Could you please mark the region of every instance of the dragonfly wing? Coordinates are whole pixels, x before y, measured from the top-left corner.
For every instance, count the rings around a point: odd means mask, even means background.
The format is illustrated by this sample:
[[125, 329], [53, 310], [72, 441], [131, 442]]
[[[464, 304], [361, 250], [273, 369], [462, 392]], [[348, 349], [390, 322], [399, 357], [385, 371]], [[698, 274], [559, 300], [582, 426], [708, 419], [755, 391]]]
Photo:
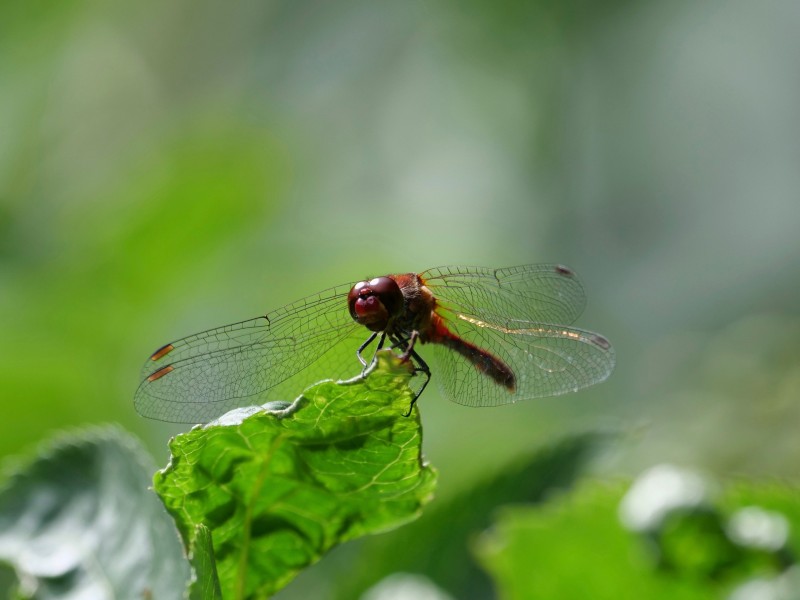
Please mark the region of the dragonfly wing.
[[[346, 380], [360, 375], [363, 368], [356, 355], [357, 350], [369, 336], [370, 332], [351, 320], [352, 326], [348, 325], [347, 332], [326, 351], [321, 351], [319, 358], [310, 363], [307, 367], [272, 387], [259, 399], [260, 403], [271, 400], [279, 400], [292, 401], [298, 396], [310, 385], [326, 379], [339, 380]], [[370, 360], [374, 347], [365, 350], [363, 355], [366, 360]]]
[[437, 298], [437, 302], [442, 309], [469, 315], [481, 321], [496, 322], [508, 319], [520, 319], [544, 323], [557, 323], [570, 324], [578, 318], [585, 306], [585, 294], [579, 279], [572, 270], [561, 265], [549, 264], [538, 264], [499, 269], [476, 267], [442, 267], [431, 269], [420, 275]]
[[474, 365], [452, 350], [443, 346], [435, 345], [436, 360], [438, 368], [434, 375], [443, 394], [452, 401], [469, 406], [494, 406], [534, 398], [560, 395], [578, 390], [606, 380], [615, 365], [615, 354], [609, 342], [598, 334], [574, 328], [515, 320], [512, 327], [480, 326], [463, 321], [448, 323], [448, 327], [461, 338], [490, 353], [510, 367], [516, 378], [515, 390], [509, 390], [477, 370]]
[[[311, 364], [330, 365], [337, 346], [350, 337], [364, 338], [364, 331], [350, 318], [346, 299], [350, 285], [336, 287], [286, 306], [265, 316], [221, 327], [187, 337], [167, 345], [155, 352], [142, 369], [142, 380], [135, 396], [136, 410], [144, 416], [163, 421], [193, 423], [208, 421], [233, 408], [266, 400], [272, 390], [288, 391], [291, 387], [282, 384], [291, 380], [298, 387], [295, 396], [306, 386], [314, 382]], [[357, 344], [352, 348], [351, 360], [359, 367], [355, 355]], [[299, 380], [308, 377], [303, 386]], [[294, 396], [280, 399], [292, 400]]]

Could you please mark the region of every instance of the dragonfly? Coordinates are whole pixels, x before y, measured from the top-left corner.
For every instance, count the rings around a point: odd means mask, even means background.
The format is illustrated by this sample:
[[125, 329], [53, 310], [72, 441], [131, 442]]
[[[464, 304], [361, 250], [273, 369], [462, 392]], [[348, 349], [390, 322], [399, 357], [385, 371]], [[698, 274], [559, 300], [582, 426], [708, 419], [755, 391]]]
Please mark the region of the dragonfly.
[[276, 400], [292, 400], [307, 386], [323, 379], [348, 379], [368, 372], [378, 350], [388, 346], [410, 363], [419, 382], [414, 391], [415, 402], [432, 378], [436, 380], [443, 396], [456, 403], [473, 407], [494, 406], [577, 391], [606, 380], [615, 366], [615, 353], [606, 336], [571, 326], [585, 308], [585, 291], [573, 269], [557, 264], [533, 264], [500, 269], [454, 266], [433, 268], [419, 273], [391, 274], [333, 287], [258, 317], [198, 333], [161, 346], [147, 358], [134, 399], [135, 409], [144, 417], [175, 423], [206, 423], [235, 408]]

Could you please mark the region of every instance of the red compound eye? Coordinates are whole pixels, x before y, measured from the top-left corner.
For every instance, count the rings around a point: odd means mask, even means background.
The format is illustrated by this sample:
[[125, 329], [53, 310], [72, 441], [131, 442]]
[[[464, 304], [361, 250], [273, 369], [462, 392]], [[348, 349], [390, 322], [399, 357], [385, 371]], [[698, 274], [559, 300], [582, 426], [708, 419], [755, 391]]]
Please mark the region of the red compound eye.
[[398, 284], [390, 277], [379, 277], [368, 281], [363, 281], [355, 284], [348, 294], [348, 305], [352, 318], [372, 331], [382, 331], [386, 329], [392, 317], [396, 316], [403, 308], [403, 296]]

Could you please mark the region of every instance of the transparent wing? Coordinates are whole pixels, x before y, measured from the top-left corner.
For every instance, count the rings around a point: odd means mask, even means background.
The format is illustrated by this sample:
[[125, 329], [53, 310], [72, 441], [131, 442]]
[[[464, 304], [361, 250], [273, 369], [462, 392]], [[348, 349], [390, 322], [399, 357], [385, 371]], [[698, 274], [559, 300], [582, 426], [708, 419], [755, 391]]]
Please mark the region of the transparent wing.
[[[354, 353], [368, 333], [350, 318], [346, 300], [350, 285], [342, 285], [293, 303], [264, 316], [202, 332], [168, 344], [154, 353], [142, 368], [142, 379], [134, 398], [136, 410], [144, 416], [162, 421], [196, 423], [208, 421], [233, 408], [271, 399], [292, 400], [306, 386], [316, 381], [315, 377], [325, 378], [359, 374], [361, 368]], [[342, 344], [350, 339], [353, 344]]]
[[516, 376], [516, 389], [512, 392], [477, 370], [474, 365], [455, 352], [442, 346], [434, 345], [436, 368], [433, 375], [444, 395], [454, 402], [469, 406], [494, 406], [533, 398], [559, 395], [579, 390], [605, 380], [612, 371], [615, 363], [615, 354], [608, 340], [596, 333], [573, 328], [516, 320], [508, 321], [503, 325], [480, 325], [462, 320], [450, 320], [448, 326], [453, 333], [500, 359], [510, 367]]
[[562, 265], [540, 264], [498, 269], [475, 267], [439, 267], [424, 272], [420, 275], [436, 297], [439, 304], [482, 321], [501, 322], [510, 319], [519, 319], [542, 323], [572, 324], [583, 311], [585, 304], [585, 294], [579, 279], [572, 270]]

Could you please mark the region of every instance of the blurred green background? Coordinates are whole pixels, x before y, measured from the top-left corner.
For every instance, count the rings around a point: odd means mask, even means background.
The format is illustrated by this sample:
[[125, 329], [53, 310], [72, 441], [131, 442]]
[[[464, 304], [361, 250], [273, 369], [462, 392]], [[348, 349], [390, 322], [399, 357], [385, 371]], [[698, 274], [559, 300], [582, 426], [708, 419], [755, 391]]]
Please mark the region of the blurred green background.
[[158, 346], [180, 336], [257, 315], [324, 288], [374, 275], [452, 264], [503, 266], [532, 262], [562, 262], [575, 268], [586, 286], [590, 304], [577, 325], [608, 335], [617, 350], [617, 369], [609, 382], [578, 394], [489, 410], [468, 409], [442, 400], [433, 389], [421, 400], [427, 457], [440, 469], [440, 496], [445, 498], [533, 448], [577, 429], [619, 428], [630, 433], [599, 468], [603, 473], [634, 473], [655, 462], [674, 461], [718, 474], [796, 478], [800, 441], [800, 235], [800, 6], [795, 0], [676, 2], [635, 1], [438, 2], [339, 2], [3, 3], [0, 12], [0, 362], [0, 456], [18, 453], [58, 428], [115, 420], [143, 438], [160, 465], [166, 458], [166, 438], [181, 429], [140, 419], [131, 405], [141, 362]]

